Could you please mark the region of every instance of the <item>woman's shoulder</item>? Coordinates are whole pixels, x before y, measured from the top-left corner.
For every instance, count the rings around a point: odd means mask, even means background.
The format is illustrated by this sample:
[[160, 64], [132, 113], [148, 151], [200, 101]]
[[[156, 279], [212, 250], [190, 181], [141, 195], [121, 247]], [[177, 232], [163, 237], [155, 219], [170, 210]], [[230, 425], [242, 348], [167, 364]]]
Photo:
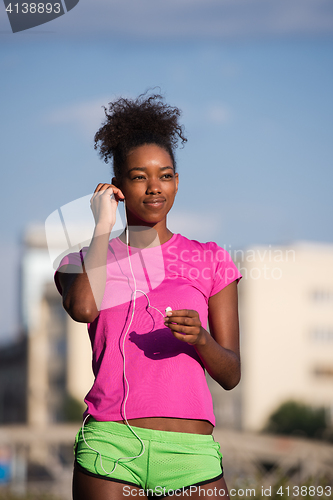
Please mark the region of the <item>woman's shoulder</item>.
[[180, 234], [176, 234], [177, 238], [174, 240], [174, 244], [178, 246], [183, 246], [189, 248], [205, 251], [209, 250], [213, 252], [225, 253], [228, 254], [227, 250], [219, 245], [215, 241], [202, 242], [194, 239], [190, 239]]
[[214, 241], [202, 242], [192, 239], [190, 239], [180, 234], [178, 234], [170, 240], [170, 244], [165, 248], [166, 252], [165, 253], [166, 257], [172, 260], [177, 260], [190, 262], [202, 263], [211, 263], [211, 265], [225, 265], [231, 261], [231, 257], [227, 250], [219, 245]]

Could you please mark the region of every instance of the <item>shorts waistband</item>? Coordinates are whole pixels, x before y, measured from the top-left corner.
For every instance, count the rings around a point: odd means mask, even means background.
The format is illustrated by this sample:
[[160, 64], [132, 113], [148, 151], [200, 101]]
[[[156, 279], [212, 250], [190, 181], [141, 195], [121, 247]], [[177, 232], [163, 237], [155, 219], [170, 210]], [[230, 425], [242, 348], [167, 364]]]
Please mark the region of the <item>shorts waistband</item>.
[[[150, 429], [133, 426], [131, 424], [131, 427], [134, 431], [141, 439], [146, 440], [164, 442], [169, 442], [183, 444], [209, 443], [215, 440], [212, 435], [198, 434], [167, 431]], [[104, 432], [126, 437], [137, 439], [128, 426], [119, 422], [107, 421], [97, 421], [94, 417], [90, 416], [88, 420], [84, 425], [84, 431], [94, 430], [98, 432]]]

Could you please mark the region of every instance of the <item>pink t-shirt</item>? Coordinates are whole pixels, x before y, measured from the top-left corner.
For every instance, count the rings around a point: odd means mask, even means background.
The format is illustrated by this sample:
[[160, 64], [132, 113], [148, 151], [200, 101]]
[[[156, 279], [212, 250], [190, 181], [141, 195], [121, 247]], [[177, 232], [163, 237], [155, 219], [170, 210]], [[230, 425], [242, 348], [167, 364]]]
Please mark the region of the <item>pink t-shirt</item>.
[[[150, 417], [168, 417], [207, 420], [215, 425], [211, 395], [207, 385], [204, 368], [194, 346], [176, 339], [163, 322], [166, 307], [170, 306], [173, 310], [190, 309], [198, 311], [203, 328], [207, 327], [209, 297], [217, 293], [230, 283], [241, 278], [240, 273], [225, 250], [213, 242], [202, 243], [174, 234], [168, 242], [153, 248], [139, 249], [130, 247], [130, 262], [128, 258], [127, 246], [117, 238], [110, 241], [107, 262], [107, 278], [104, 296], [99, 315], [88, 327], [93, 353], [92, 365], [95, 378], [93, 386], [85, 398], [88, 413], [100, 421], [115, 421], [124, 419], [124, 400], [127, 393], [123, 375], [124, 370], [123, 349], [125, 354], [125, 373], [130, 387], [125, 409], [127, 419]], [[69, 263], [79, 266], [88, 248], [82, 248], [82, 255], [75, 253], [65, 256], [58, 267]], [[56, 285], [61, 294], [61, 288], [55, 274]], [[135, 305], [133, 299], [133, 291], [137, 289]], [[135, 278], [135, 286], [130, 266], [131, 264]], [[134, 305], [134, 316], [131, 320]]]

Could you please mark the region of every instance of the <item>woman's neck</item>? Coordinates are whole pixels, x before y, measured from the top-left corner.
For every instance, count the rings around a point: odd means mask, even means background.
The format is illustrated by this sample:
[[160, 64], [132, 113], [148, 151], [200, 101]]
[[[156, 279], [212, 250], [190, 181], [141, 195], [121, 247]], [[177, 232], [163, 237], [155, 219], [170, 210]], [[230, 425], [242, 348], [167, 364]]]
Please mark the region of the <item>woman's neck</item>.
[[[127, 227], [124, 232], [118, 238], [124, 243], [128, 243], [131, 247], [142, 248], [148, 248], [158, 246], [163, 244], [167, 242], [173, 235], [171, 231], [165, 227], [165, 231], [158, 230], [154, 227], [144, 226], [129, 226], [129, 232]], [[126, 234], [128, 230], [128, 235]]]

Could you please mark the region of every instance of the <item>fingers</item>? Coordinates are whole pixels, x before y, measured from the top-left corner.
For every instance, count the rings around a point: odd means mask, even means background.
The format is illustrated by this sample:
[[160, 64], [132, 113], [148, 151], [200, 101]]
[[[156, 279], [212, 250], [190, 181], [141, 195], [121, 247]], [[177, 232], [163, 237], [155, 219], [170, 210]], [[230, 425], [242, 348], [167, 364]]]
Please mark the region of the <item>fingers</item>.
[[97, 184], [97, 186], [90, 200], [91, 209], [95, 220], [95, 224], [100, 226], [102, 225], [106, 227], [108, 232], [111, 227], [111, 231], [116, 221], [116, 213], [119, 201], [125, 198], [121, 190], [113, 184], [103, 183]]
[[179, 333], [183, 335], [197, 335], [200, 333], [201, 323], [198, 312], [197, 311], [184, 309], [185, 310], [169, 311], [167, 313], [164, 322], [166, 326], [170, 328], [173, 333]]
[[90, 200], [90, 204], [92, 204], [95, 199], [100, 196], [104, 194], [109, 194], [110, 196], [113, 192], [113, 190], [111, 186], [107, 184], [98, 184], [98, 185], [95, 190], [93, 195]]
[[188, 326], [177, 324], [169, 324], [165, 325], [174, 333], [177, 333], [183, 335], [181, 336], [190, 335], [198, 335], [200, 332], [200, 326], [198, 325]]
[[111, 191], [116, 195], [117, 195], [119, 199], [123, 199], [125, 198], [121, 190], [117, 187], [112, 184], [104, 183], [99, 183], [95, 189], [93, 197], [98, 193], [100, 194], [104, 191], [108, 191], [108, 195]]
[[109, 195], [114, 194], [118, 201], [120, 200], [124, 200], [125, 197], [120, 189], [112, 184], [104, 183], [99, 183], [96, 188], [92, 197], [90, 201], [92, 202], [97, 196], [104, 195], [104, 194], [108, 196]]
[[193, 310], [183, 309], [184, 310], [167, 311], [164, 320], [165, 325], [170, 329], [175, 338], [192, 345], [204, 344], [207, 340], [206, 335], [206, 331], [202, 326], [198, 312]]
[[188, 317], [192, 318], [197, 317], [199, 318], [199, 316], [198, 312], [194, 310], [184, 309], [182, 310], [177, 310], [167, 311], [166, 314], [167, 317], [172, 317], [172, 318], [176, 316], [179, 317]]

